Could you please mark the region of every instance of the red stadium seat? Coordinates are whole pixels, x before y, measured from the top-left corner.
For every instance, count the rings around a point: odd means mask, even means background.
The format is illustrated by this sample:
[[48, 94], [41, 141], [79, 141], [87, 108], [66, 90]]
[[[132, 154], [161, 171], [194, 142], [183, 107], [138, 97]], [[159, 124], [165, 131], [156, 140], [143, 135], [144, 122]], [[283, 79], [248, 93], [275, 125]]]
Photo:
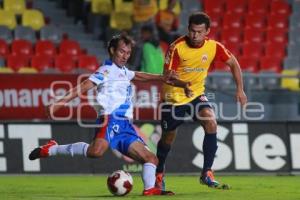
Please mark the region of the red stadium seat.
[[211, 26], [210, 31], [208, 35], [208, 37], [212, 39], [219, 40], [220, 36], [220, 28], [218, 27], [212, 27]]
[[224, 8], [224, 0], [210, 1], [212, 0], [203, 0], [204, 11], [208, 13], [217, 13], [221, 15], [223, 14], [225, 9]]
[[53, 58], [50, 56], [43, 54], [37, 54], [39, 55], [34, 55], [31, 60], [31, 67], [35, 68], [38, 72], [40, 72], [44, 71], [44, 70], [49, 68], [53, 68]]
[[96, 71], [99, 67], [99, 64], [96, 57], [95, 56], [87, 55], [82, 55], [84, 56], [80, 56], [78, 63], [78, 67], [80, 68], [87, 69], [87, 70], [92, 72]]
[[56, 55], [56, 48], [53, 42], [49, 40], [41, 40], [37, 42], [35, 46], [35, 54], [38, 55], [47, 55], [53, 57]]
[[59, 48], [59, 52], [60, 54], [64, 54], [73, 56], [73, 58], [77, 59], [78, 57], [81, 53], [81, 51], [80, 46], [78, 42], [73, 40], [63, 40], [60, 44]]
[[244, 43], [243, 47], [243, 51], [242, 55], [245, 56], [249, 57], [260, 58], [263, 54], [264, 56], [264, 45], [260, 43]]
[[9, 50], [8, 45], [5, 40], [0, 39], [0, 57], [5, 57], [9, 54]]
[[242, 41], [242, 30], [244, 29], [240, 28], [226, 28], [226, 29], [224, 28], [221, 32], [221, 41], [225, 43], [225, 44], [230, 43], [241, 43]]
[[288, 29], [288, 17], [286, 15], [276, 14], [278, 13], [273, 13], [268, 16], [268, 27], [271, 28], [277, 28]]
[[223, 62], [219, 61], [215, 61], [213, 62], [214, 70], [215, 71], [222, 72], [226, 72], [230, 71], [230, 67], [228, 66]]
[[269, 12], [269, 10], [270, 0], [250, 0], [248, 4], [248, 12], [258, 13], [262, 13], [265, 14]]
[[265, 28], [266, 24], [266, 16], [265, 14], [257, 13], [252, 13], [252, 12], [248, 14], [245, 17], [245, 26], [248, 27], [261, 28]]
[[55, 69], [56, 67], [59, 71], [64, 72], [71, 72], [74, 68], [75, 70], [75, 62], [73, 58], [74, 57], [70, 55], [66, 55], [62, 54], [55, 57]]
[[239, 62], [240, 65], [243, 72], [249, 72], [256, 73], [258, 70], [258, 59], [251, 57], [250, 57], [243, 56], [238, 58]]
[[246, 13], [247, 11], [247, 0], [227, 0], [225, 1], [226, 3], [226, 10], [234, 13]]
[[268, 56], [278, 57], [282, 59], [285, 57], [286, 53], [286, 43], [270, 42], [272, 43], [267, 43], [265, 47], [265, 55]]
[[239, 57], [241, 54], [241, 44], [239, 43], [226, 43], [225, 46], [235, 57]]
[[278, 13], [288, 15], [291, 13], [291, 9], [289, 3], [285, 1], [278, 0], [276, 1], [272, 1], [271, 6], [271, 12], [274, 13]]
[[33, 53], [32, 43], [26, 40], [21, 39], [19, 40], [14, 40], [11, 45], [11, 53], [14, 54], [20, 55], [24, 55], [28, 57], [30, 57], [34, 54]]
[[266, 29], [262, 28], [246, 27], [244, 31], [244, 42], [251, 43], [251, 42], [258, 43], [263, 43], [265, 40], [265, 30]]
[[266, 71], [271, 72], [275, 72], [279, 73], [281, 71], [282, 67], [281, 68], [282, 64], [282, 60], [280, 58], [276, 58], [272, 56], [265, 56], [260, 59], [260, 72], [264, 72]]
[[211, 20], [210, 27], [213, 28], [217, 28], [219, 29], [222, 25], [222, 16], [220, 14], [216, 13], [208, 13], [208, 16], [209, 14]]
[[12, 54], [7, 56], [7, 67], [11, 68], [12, 70], [16, 72], [20, 70], [19, 69], [23, 67], [27, 67], [29, 66], [29, 62], [28, 62], [29, 60], [27, 56], [26, 55], [18, 54]]
[[227, 13], [224, 15], [223, 22], [223, 27], [243, 28], [242, 27], [244, 26], [243, 21], [243, 17], [237, 17], [236, 14], [232, 13]]
[[286, 43], [288, 42], [287, 31], [286, 29], [276, 28], [268, 28], [267, 31], [266, 36], [267, 42], [278, 42], [282, 43], [282, 42]]

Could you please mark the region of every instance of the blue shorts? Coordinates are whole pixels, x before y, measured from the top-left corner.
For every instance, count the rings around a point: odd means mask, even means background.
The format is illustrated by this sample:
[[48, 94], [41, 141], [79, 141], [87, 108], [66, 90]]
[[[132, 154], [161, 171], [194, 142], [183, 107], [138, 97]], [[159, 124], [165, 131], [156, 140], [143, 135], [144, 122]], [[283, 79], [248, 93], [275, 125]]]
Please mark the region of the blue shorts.
[[194, 121], [198, 120], [197, 115], [202, 109], [207, 108], [212, 108], [205, 95], [200, 95], [189, 103], [181, 105], [177, 105], [167, 104], [162, 106], [161, 111], [161, 126], [163, 131], [172, 131], [174, 130], [185, 121], [186, 115], [189, 115]]
[[131, 144], [136, 141], [140, 142], [146, 145], [142, 138], [138, 135], [133, 126], [131, 122], [126, 118], [117, 118], [112, 115], [107, 115], [109, 116], [101, 116], [103, 117], [96, 119], [96, 123], [102, 126], [100, 128], [96, 128], [95, 133], [95, 138], [102, 138], [106, 140], [109, 144], [110, 148], [118, 150], [120, 152], [125, 155], [128, 155], [128, 149]]

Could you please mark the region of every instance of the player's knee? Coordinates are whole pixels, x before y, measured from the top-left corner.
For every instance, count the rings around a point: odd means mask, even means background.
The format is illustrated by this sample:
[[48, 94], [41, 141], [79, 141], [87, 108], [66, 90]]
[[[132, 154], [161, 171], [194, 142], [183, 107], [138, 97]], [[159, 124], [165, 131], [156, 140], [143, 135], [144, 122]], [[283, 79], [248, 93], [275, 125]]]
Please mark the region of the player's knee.
[[215, 133], [217, 129], [217, 124], [216, 120], [207, 120], [204, 124], [204, 128], [206, 132], [211, 133]]
[[98, 158], [103, 156], [104, 152], [101, 148], [97, 147], [90, 147], [89, 149], [88, 147], [87, 156], [93, 158]]
[[145, 163], [151, 163], [157, 166], [159, 161], [158, 162], [158, 158], [153, 154], [148, 154], [150, 155], [146, 156], [145, 161]]

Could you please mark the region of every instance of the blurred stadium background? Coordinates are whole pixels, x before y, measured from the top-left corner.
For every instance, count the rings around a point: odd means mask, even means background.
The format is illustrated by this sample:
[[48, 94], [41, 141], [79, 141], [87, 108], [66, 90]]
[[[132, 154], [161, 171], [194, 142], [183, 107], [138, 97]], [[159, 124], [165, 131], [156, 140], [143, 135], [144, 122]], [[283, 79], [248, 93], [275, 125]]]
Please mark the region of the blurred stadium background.
[[[114, 33], [127, 31], [138, 40], [140, 24], [149, 23], [157, 11], [166, 7], [167, 0], [14, 0], [0, 0], [0, 174], [53, 174], [70, 173], [107, 174], [117, 169], [123, 169], [132, 172], [141, 172], [141, 166], [128, 160], [124, 161], [108, 152], [102, 160], [91, 160], [80, 158], [56, 158], [32, 162], [27, 159], [30, 150], [42, 144], [51, 138], [55, 138], [59, 143], [69, 143], [79, 141], [89, 142], [93, 137], [93, 128], [89, 127], [95, 116], [88, 98], [77, 99], [67, 108], [59, 113], [60, 119], [55, 121], [47, 120], [43, 107], [54, 99], [53, 95], [64, 95], [70, 86], [85, 78], [85, 74], [92, 72], [107, 58], [106, 43]], [[208, 97], [217, 109], [219, 149], [214, 167], [218, 173], [277, 174], [300, 174], [300, 87], [299, 82], [300, 60], [300, 0], [178, 0], [174, 11], [178, 16], [180, 23], [176, 33], [185, 35], [189, 13], [193, 11], [203, 10], [210, 15], [212, 22], [210, 37], [222, 42], [238, 59], [243, 71], [246, 92], [251, 103], [245, 113], [236, 105], [234, 96], [235, 92], [234, 83], [228, 68], [215, 61], [206, 84]], [[180, 128], [177, 140], [168, 160], [167, 172], [180, 174], [199, 173], [202, 165], [202, 130], [199, 124], [189, 122]], [[160, 85], [154, 82], [149, 84], [135, 82], [135, 120], [136, 128], [153, 151], [161, 133], [157, 114]], [[167, 44], [161, 41], [161, 48], [166, 50]]]

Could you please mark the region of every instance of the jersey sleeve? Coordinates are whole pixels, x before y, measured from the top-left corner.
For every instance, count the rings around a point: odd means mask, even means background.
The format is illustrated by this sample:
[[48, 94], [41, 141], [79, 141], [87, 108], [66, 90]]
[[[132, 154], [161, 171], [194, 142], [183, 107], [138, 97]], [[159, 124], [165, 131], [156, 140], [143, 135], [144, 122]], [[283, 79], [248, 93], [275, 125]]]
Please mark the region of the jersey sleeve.
[[126, 73], [129, 80], [132, 80], [134, 78], [135, 74], [135, 72], [131, 70], [126, 69]]
[[216, 51], [215, 60], [222, 61], [222, 62], [226, 62], [231, 56], [232, 55], [230, 51], [224, 47], [221, 43], [217, 42], [216, 45]]
[[177, 71], [176, 70], [178, 67], [180, 63], [180, 58], [178, 52], [178, 51], [175, 45], [171, 45], [167, 52], [165, 60], [164, 69], [167, 70], [173, 70]]
[[99, 85], [105, 82], [107, 78], [106, 78], [104, 69], [103, 68], [99, 68], [97, 71], [89, 76], [89, 80], [96, 84], [97, 85]]

